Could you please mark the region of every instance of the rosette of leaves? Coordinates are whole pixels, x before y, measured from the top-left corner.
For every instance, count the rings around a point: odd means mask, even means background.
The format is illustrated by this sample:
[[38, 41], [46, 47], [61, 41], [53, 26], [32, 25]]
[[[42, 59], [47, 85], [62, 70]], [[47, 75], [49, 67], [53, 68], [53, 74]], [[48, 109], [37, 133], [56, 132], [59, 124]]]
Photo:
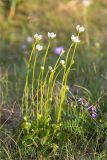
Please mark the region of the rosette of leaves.
[[23, 122], [21, 124], [22, 134], [21, 139], [22, 137], [22, 144], [23, 148], [24, 148], [28, 151], [29, 149], [29, 154], [32, 154], [31, 151], [35, 150], [38, 155], [40, 152], [45, 156], [49, 155], [49, 154], [57, 152], [59, 147], [59, 142], [63, 141], [59, 138], [63, 138], [61, 136], [61, 132], [60, 127], [61, 129], [61, 124], [59, 123], [53, 123], [50, 117], [49, 117], [46, 119], [45, 119], [40, 115], [39, 114], [38, 123], [38, 125], [36, 120], [27, 121], [29, 120], [27, 118], [24, 118]]

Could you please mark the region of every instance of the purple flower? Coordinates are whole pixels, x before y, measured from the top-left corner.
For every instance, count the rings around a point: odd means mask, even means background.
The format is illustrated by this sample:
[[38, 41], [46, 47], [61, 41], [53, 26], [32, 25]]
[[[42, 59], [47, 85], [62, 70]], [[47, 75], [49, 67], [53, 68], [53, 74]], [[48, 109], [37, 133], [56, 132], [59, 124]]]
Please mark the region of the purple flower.
[[91, 114], [91, 116], [94, 120], [97, 116], [97, 113], [95, 112]]
[[96, 112], [96, 108], [94, 107], [92, 107], [92, 112]]
[[89, 112], [93, 113], [92, 112], [93, 109], [93, 105], [87, 107]]
[[31, 36], [28, 36], [26, 40], [27, 40], [28, 43], [32, 43], [33, 40]]
[[96, 108], [92, 105], [87, 107], [88, 111], [89, 112], [91, 117], [94, 119], [97, 117]]
[[62, 53], [60, 52], [64, 50], [64, 47], [63, 46], [59, 46], [54, 49], [54, 53], [57, 55], [60, 55]]
[[92, 112], [96, 112], [96, 108], [92, 105], [87, 107], [89, 112], [94, 113]]
[[22, 50], [26, 50], [27, 49], [27, 45], [25, 44], [23, 44], [20, 46]]

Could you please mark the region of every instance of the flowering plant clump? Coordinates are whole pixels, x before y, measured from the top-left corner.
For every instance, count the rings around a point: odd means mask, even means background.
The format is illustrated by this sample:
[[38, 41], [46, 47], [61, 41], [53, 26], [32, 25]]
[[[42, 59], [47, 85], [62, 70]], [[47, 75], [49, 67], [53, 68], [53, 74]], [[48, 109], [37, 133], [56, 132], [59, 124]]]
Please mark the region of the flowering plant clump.
[[[45, 158], [47, 154], [49, 155], [57, 153], [63, 150], [63, 143], [67, 141], [73, 134], [82, 140], [83, 136], [87, 133], [83, 127], [89, 125], [89, 121], [86, 120], [86, 117], [88, 117], [87, 112], [92, 117], [90, 121], [95, 121], [97, 117], [97, 111], [94, 105], [90, 105], [87, 101], [85, 101], [81, 98], [77, 98], [70, 92], [70, 88], [67, 84], [68, 77], [72, 67], [75, 61], [75, 57], [76, 49], [80, 40], [80, 33], [85, 31], [84, 26], [76, 25], [77, 35], [72, 35], [71, 38], [72, 41], [66, 53], [64, 51], [64, 47], [60, 46], [55, 48], [54, 52], [59, 55], [54, 65], [47, 65], [48, 60], [47, 60], [50, 47], [53, 41], [52, 41], [57, 35], [53, 32], [48, 32], [48, 36], [49, 40], [48, 44], [46, 48], [39, 44], [38, 41], [42, 40], [42, 36], [36, 33], [34, 36], [35, 40], [34, 41], [32, 50], [29, 58], [26, 78], [24, 91], [22, 99], [22, 115], [25, 117], [21, 125], [22, 133], [22, 144], [29, 152], [32, 150], [37, 154], [41, 153]], [[35, 77], [35, 73], [37, 65], [37, 61], [39, 56], [39, 53], [42, 49], [45, 53], [40, 61], [40, 67], [36, 70], [40, 72]], [[68, 95], [68, 91], [72, 96], [71, 100], [73, 103], [72, 108], [68, 102], [69, 98]], [[86, 108], [84, 113], [81, 108]], [[78, 107], [78, 104], [82, 106], [84, 107]], [[29, 82], [29, 77], [32, 78]], [[65, 56], [62, 55], [65, 54]], [[60, 76], [60, 81], [59, 79]]]

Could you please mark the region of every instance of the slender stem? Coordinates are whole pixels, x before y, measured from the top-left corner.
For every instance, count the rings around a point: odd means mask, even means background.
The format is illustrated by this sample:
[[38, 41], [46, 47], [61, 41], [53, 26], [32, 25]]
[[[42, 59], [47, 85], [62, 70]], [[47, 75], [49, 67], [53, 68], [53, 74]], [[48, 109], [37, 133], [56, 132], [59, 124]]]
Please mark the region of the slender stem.
[[[67, 70], [65, 68], [64, 73], [62, 80], [62, 87], [60, 93], [60, 105], [57, 119], [57, 122], [59, 122], [61, 117], [62, 109], [65, 96], [66, 92], [66, 84], [69, 72], [70, 72], [71, 67], [73, 63], [74, 58], [77, 45], [77, 43], [75, 43], [75, 44], [72, 56], [70, 64]], [[66, 60], [67, 61], [70, 50], [69, 48]], [[72, 46], [71, 44], [70, 49]]]
[[25, 110], [27, 114], [28, 110], [28, 80], [30, 69], [30, 64], [32, 59], [33, 53], [35, 49], [35, 46], [37, 42], [35, 41], [33, 45], [32, 50], [30, 54], [30, 55], [27, 66], [27, 71], [25, 83], [24, 91], [22, 99], [22, 108], [21, 106], [22, 111], [21, 109], [22, 115], [24, 111], [24, 104], [25, 106]]
[[[36, 54], [35, 57], [33, 67], [32, 80], [32, 107], [34, 107], [34, 86], [35, 74], [35, 70], [37, 59], [37, 55], [39, 54]], [[33, 113], [33, 117], [34, 115], [34, 108], [32, 109]]]
[[38, 79], [37, 91], [36, 96], [36, 116], [37, 126], [38, 128], [38, 122], [39, 108], [39, 92], [40, 82], [42, 71], [40, 71]]
[[71, 50], [74, 44], [75, 43], [71, 43], [71, 44], [68, 50], [66, 57], [65, 63], [67, 64], [68, 60], [68, 57]]
[[46, 52], [44, 58], [43, 66], [45, 66], [47, 56], [51, 42], [50, 39], [46, 50]]

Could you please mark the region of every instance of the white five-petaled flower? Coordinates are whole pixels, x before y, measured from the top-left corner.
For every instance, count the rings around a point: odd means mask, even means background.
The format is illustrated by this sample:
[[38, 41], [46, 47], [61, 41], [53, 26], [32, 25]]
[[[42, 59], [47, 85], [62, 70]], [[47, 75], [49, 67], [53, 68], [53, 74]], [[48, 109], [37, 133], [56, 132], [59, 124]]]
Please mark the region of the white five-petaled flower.
[[40, 51], [43, 49], [43, 46], [39, 44], [37, 44], [36, 47], [37, 50]]
[[83, 26], [77, 25], [76, 28], [77, 31], [80, 32], [84, 32], [85, 30], [85, 28]]
[[54, 39], [56, 36], [57, 35], [53, 32], [48, 32], [48, 37]]
[[36, 37], [36, 40], [41, 40], [42, 39], [42, 35], [39, 35], [37, 32], [34, 36], [35, 39]]
[[78, 36], [76, 36], [72, 35], [71, 38], [72, 41], [76, 43], [79, 43], [80, 41]]

